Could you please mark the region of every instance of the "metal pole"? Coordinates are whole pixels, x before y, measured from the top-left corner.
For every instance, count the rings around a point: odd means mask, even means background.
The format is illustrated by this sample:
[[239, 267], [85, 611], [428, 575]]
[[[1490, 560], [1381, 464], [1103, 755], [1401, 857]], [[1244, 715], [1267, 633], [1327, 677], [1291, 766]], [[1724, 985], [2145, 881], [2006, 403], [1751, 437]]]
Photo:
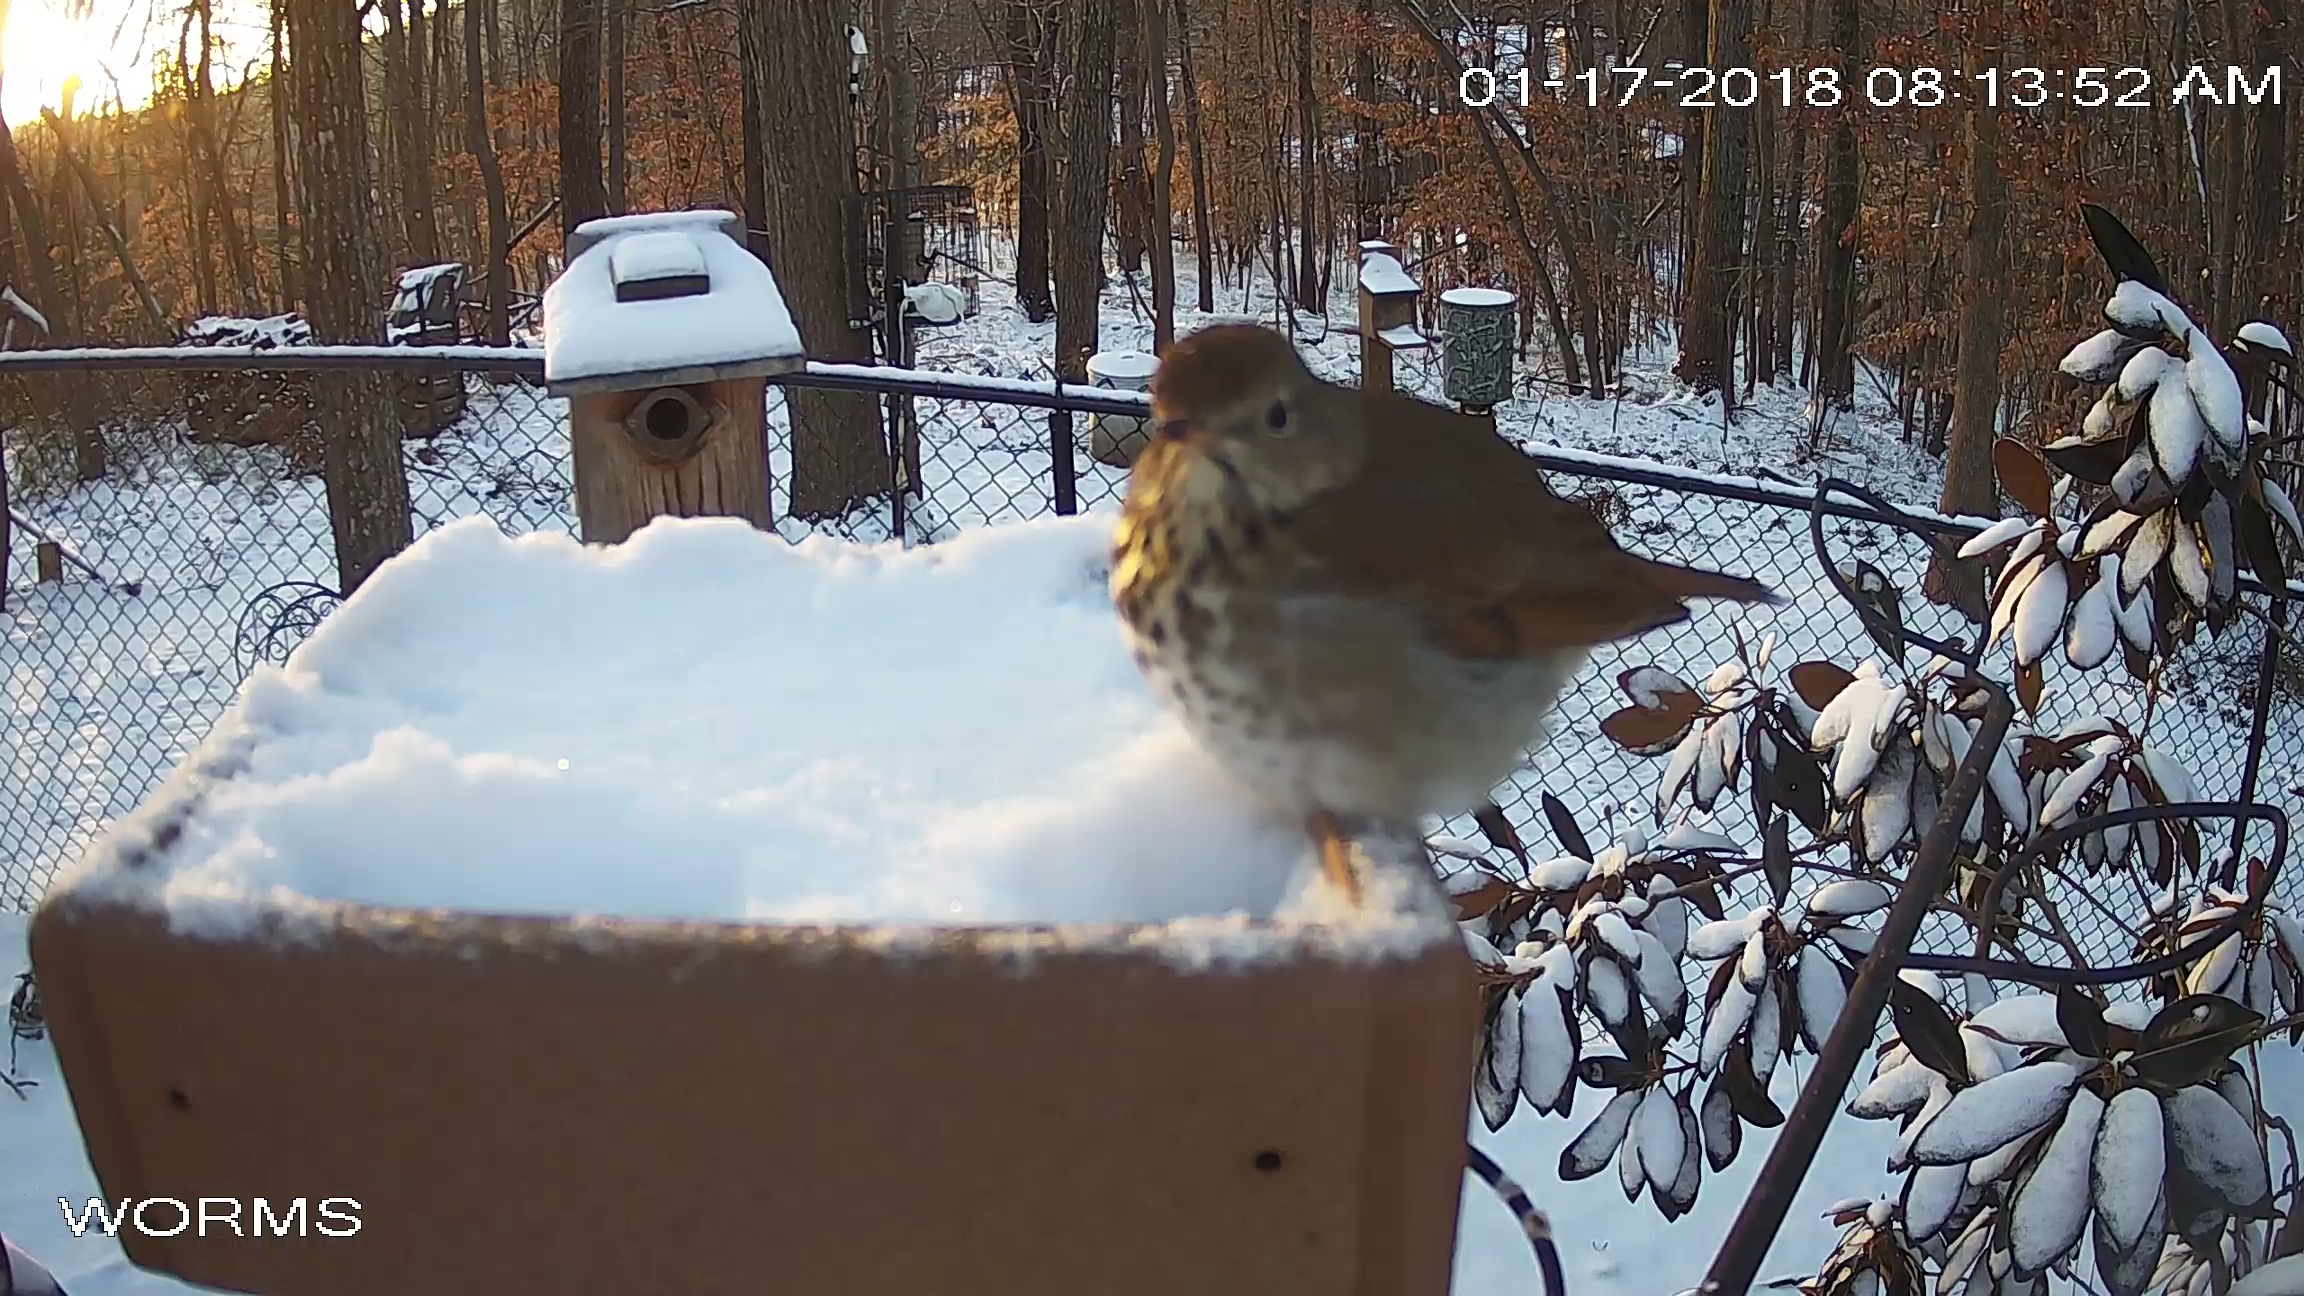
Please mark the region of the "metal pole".
[[1811, 1073], [1698, 1291], [1711, 1296], [1736, 1296], [1749, 1290], [1832, 1123], [1861, 1058], [1870, 1051], [1878, 1019], [1921, 922], [1946, 885], [1969, 806], [1982, 791], [1990, 761], [2001, 748], [2013, 716], [2013, 705], [2004, 689], [1981, 680], [1989, 695], [1982, 726], [1951, 782], [1870, 955], [1865, 960]]

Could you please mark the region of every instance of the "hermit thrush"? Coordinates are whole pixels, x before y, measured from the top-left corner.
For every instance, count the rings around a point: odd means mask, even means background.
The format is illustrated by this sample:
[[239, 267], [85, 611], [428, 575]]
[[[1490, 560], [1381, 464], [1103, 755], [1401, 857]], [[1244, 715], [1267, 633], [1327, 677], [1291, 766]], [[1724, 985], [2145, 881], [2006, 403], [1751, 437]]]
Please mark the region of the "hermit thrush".
[[1540, 725], [1593, 646], [1686, 619], [1685, 597], [1771, 600], [1768, 589], [1749, 580], [1646, 560], [1622, 551], [1590, 511], [1551, 493], [1534, 464], [1483, 421], [1397, 395], [1349, 390], [1316, 379], [1281, 335], [1255, 326], [1214, 326], [1178, 342], [1152, 382], [1154, 437], [1136, 462], [1117, 534], [1111, 588], [1135, 660], [1217, 764], [1268, 806], [1302, 820], [1331, 880], [1357, 901], [1347, 842], [1366, 829], [1415, 833], [1427, 814], [1455, 814], [1478, 807], [1540, 737]]

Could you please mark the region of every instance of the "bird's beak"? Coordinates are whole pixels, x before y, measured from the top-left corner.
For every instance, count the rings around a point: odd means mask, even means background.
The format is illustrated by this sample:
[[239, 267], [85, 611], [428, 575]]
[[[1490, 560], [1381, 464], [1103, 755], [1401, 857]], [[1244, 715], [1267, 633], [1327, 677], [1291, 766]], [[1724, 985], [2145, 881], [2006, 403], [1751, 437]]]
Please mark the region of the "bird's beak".
[[1197, 422], [1189, 418], [1172, 418], [1158, 422], [1154, 428], [1157, 437], [1164, 441], [1187, 442], [1197, 443], [1206, 441], [1207, 436], [1205, 429]]

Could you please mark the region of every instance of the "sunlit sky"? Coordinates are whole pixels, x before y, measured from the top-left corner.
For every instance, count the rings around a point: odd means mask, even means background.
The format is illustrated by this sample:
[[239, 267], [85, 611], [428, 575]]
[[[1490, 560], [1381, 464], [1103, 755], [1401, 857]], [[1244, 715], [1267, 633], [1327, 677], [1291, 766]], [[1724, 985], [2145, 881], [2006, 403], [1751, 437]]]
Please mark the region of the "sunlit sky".
[[[76, 103], [84, 107], [112, 99], [116, 91], [132, 108], [150, 99], [155, 52], [174, 49], [181, 6], [160, 0], [91, 0], [89, 18], [75, 21], [66, 16], [69, 0], [10, 0], [5, 30], [0, 43], [0, 108], [12, 128], [38, 120], [40, 108], [59, 108], [66, 80], [76, 77], [82, 83]], [[214, 59], [219, 85], [238, 80], [238, 68], [266, 50], [268, 36], [260, 8], [219, 0], [214, 9], [217, 34], [226, 48]]]

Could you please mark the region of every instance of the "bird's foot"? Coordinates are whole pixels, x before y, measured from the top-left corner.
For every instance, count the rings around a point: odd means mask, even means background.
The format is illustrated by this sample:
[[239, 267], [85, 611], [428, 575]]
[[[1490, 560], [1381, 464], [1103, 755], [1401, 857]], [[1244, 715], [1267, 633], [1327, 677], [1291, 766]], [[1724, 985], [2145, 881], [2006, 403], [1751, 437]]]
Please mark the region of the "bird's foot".
[[1316, 811], [1307, 817], [1306, 830], [1318, 847], [1323, 871], [1330, 883], [1338, 888], [1352, 908], [1360, 908], [1363, 897], [1362, 881], [1354, 862], [1352, 842], [1335, 816], [1325, 811]]

